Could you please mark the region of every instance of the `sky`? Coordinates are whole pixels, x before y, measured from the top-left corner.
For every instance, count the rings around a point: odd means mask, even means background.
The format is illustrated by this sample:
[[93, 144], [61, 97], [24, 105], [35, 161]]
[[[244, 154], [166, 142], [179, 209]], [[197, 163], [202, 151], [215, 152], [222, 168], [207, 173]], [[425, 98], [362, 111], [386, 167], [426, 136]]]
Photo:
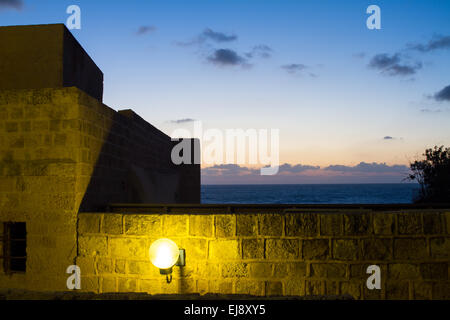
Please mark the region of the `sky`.
[[[410, 162], [420, 158], [425, 149], [438, 145], [450, 146], [450, 1], [431, 0], [347, 1], [227, 0], [129, 1], [0, 0], [0, 25], [65, 23], [70, 14], [65, 13], [68, 5], [78, 5], [81, 10], [81, 29], [70, 30], [104, 73], [104, 103], [116, 110], [130, 108], [159, 129], [172, 136], [175, 129], [193, 130], [194, 121], [201, 122], [203, 129], [279, 129], [279, 171], [277, 175], [260, 177], [258, 164], [221, 162], [202, 164], [202, 183], [344, 183], [401, 182], [405, 176]], [[367, 29], [368, 5], [376, 5], [380, 8], [381, 29]]]

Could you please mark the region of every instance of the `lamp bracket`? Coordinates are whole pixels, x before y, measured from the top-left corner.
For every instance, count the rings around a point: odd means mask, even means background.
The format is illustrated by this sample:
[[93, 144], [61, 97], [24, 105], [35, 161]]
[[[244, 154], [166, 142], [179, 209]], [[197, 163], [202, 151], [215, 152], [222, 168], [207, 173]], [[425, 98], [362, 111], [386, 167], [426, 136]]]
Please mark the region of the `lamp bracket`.
[[172, 273], [172, 266], [171, 268], [163, 269], [158, 269], [160, 270], [160, 274], [164, 275], [168, 275]]
[[179, 249], [179, 257], [176, 264], [174, 265], [179, 266], [185, 266], [185, 249]]

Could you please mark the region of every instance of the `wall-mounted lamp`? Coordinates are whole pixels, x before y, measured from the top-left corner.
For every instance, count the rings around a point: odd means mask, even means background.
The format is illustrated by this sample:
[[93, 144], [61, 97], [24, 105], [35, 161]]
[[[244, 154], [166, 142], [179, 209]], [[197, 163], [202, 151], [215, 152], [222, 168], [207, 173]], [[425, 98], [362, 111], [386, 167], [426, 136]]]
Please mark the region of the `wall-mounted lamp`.
[[157, 240], [152, 243], [149, 250], [149, 254], [150, 260], [156, 267], [160, 269], [160, 274], [166, 275], [166, 279], [167, 283], [170, 283], [172, 279], [172, 268], [174, 265], [179, 266], [185, 266], [185, 249], [179, 249], [176, 243], [171, 240], [166, 238], [162, 238]]

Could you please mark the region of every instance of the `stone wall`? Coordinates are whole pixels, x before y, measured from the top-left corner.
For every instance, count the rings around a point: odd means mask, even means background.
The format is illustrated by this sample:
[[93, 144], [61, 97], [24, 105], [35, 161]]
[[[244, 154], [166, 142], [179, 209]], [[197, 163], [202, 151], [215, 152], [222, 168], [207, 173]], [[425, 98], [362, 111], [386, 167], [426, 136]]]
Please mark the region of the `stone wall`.
[[[351, 294], [355, 299], [450, 299], [449, 263], [450, 251], [450, 212], [443, 210], [421, 210], [383, 211], [335, 209], [313, 210], [286, 210], [270, 213], [270, 208], [256, 207], [251, 212], [230, 213], [225, 205], [211, 214], [197, 213], [206, 210], [200, 206], [196, 208], [184, 209], [185, 214], [167, 213], [160, 209], [160, 215], [149, 209], [149, 213], [140, 212], [88, 213], [80, 214], [78, 221], [78, 256], [76, 262], [82, 269], [82, 290], [100, 293], [111, 292], [184, 293], [248, 294], [260, 296], [282, 295], [287, 296]], [[168, 237], [186, 250], [186, 267], [174, 267], [173, 283], [167, 284], [157, 269], [149, 262], [148, 249], [151, 243], [161, 237]], [[366, 268], [373, 264], [380, 265], [382, 290], [369, 290], [366, 286]]]
[[[65, 290], [65, 268], [73, 262], [76, 255], [76, 233], [77, 215], [80, 210], [97, 210], [112, 202], [191, 202], [198, 203], [200, 199], [200, 165], [174, 166], [170, 160], [170, 153], [173, 143], [170, 138], [143, 120], [130, 110], [117, 112], [75, 87], [63, 88], [9, 90], [0, 90], [0, 222], [26, 222], [27, 232], [27, 273], [6, 275], [0, 271], [0, 288], [16, 288]], [[189, 190], [184, 186], [193, 186]]]
[[[0, 288], [13, 288], [37, 290], [65, 290], [66, 268], [73, 263], [77, 254], [77, 215], [79, 211], [103, 210], [109, 202], [136, 203], [200, 203], [200, 165], [173, 165], [170, 155], [174, 142], [170, 138], [130, 110], [115, 111], [102, 103], [103, 83], [103, 74], [63, 24], [49, 25], [0, 27], [0, 173], [0, 227], [5, 222], [26, 222], [26, 273], [4, 271], [3, 266], [5, 252], [0, 250]], [[0, 248], [3, 244], [4, 232], [0, 228]], [[189, 140], [193, 145], [197, 140]]]
[[66, 27], [62, 24], [49, 24], [45, 25], [13, 26], [0, 27], [0, 68], [1, 72], [0, 83], [0, 89], [35, 89], [69, 87], [75, 86], [102, 102], [103, 90], [103, 74]]

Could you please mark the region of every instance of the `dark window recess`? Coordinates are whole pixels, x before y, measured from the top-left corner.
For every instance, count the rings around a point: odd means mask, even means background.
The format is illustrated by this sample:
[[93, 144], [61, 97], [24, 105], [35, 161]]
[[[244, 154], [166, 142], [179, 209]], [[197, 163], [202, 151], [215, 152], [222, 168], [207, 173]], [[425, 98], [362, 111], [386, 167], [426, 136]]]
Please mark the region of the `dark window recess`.
[[4, 270], [6, 273], [25, 272], [26, 270], [26, 224], [23, 222], [5, 222], [3, 227], [4, 231], [3, 238], [3, 256]]

